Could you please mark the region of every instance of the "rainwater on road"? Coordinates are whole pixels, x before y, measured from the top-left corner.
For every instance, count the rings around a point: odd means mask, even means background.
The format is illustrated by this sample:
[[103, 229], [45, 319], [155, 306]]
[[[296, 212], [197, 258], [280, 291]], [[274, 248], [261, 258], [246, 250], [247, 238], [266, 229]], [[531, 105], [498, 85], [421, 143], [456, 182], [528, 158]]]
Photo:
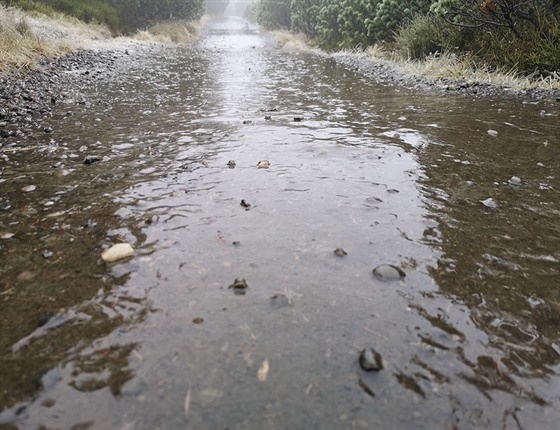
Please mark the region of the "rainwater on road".
[[[477, 98], [385, 85], [328, 55], [280, 50], [272, 39], [238, 17], [208, 22], [199, 43], [193, 48], [132, 49], [125, 70], [82, 88], [88, 102], [59, 105], [48, 120], [55, 132], [13, 140], [2, 148], [0, 211], [0, 429], [46, 429], [553, 429], [560, 419], [560, 113], [553, 101], [498, 97]], [[135, 248], [134, 257], [111, 264], [101, 261], [102, 250], [124, 241]], [[359, 354], [371, 347], [380, 359], [381, 370], [363, 370]]]

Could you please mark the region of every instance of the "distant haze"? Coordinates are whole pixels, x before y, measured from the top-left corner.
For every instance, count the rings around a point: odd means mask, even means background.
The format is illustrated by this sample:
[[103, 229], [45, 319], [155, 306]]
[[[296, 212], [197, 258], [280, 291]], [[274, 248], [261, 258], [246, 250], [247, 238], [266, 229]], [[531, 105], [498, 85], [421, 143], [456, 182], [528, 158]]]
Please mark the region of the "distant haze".
[[224, 14], [227, 15], [231, 15], [244, 16], [248, 7], [254, 0], [230, 0]]

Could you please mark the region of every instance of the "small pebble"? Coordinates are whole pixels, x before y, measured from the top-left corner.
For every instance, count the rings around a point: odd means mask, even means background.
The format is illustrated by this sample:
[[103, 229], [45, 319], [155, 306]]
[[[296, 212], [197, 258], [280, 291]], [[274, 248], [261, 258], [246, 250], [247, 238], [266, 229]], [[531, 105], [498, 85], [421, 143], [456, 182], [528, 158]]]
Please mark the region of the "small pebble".
[[126, 258], [133, 256], [135, 252], [133, 248], [130, 244], [124, 243], [120, 243], [114, 245], [110, 248], [104, 251], [101, 256], [104, 261], [110, 263]]
[[236, 278], [233, 283], [229, 285], [228, 289], [233, 289], [235, 294], [238, 295], [244, 295], [246, 292], [247, 287], [248, 289], [248, 285], [245, 280], [245, 279], [241, 278]]
[[340, 257], [346, 256], [347, 254], [347, 253], [344, 249], [340, 248], [336, 248], [334, 251], [334, 254]]
[[405, 278], [407, 274], [403, 270], [396, 266], [388, 264], [383, 264], [376, 267], [372, 271], [376, 278], [382, 281], [387, 282], [401, 280]]
[[101, 161], [104, 159], [102, 157], [94, 155], [88, 155], [84, 160], [84, 164], [86, 165], [90, 165]]
[[496, 209], [498, 206], [495, 200], [491, 198], [487, 198], [489, 199], [481, 200], [480, 201], [484, 206], [489, 208], [492, 209]]
[[361, 368], [367, 371], [381, 371], [384, 367], [382, 358], [380, 354], [372, 348], [366, 348], [361, 351], [359, 358], [359, 363]]

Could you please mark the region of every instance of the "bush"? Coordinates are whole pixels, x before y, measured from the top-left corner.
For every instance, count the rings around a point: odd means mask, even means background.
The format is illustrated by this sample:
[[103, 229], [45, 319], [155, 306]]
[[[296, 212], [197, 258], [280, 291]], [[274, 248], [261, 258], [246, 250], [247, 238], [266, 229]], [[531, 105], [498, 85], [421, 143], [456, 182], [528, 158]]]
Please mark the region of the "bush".
[[269, 29], [291, 29], [291, 0], [260, 0], [257, 6], [256, 14], [258, 23]]
[[464, 50], [472, 38], [472, 31], [453, 26], [448, 23], [440, 16], [417, 14], [409, 24], [400, 28], [395, 38], [395, 45], [397, 50], [406, 58], [414, 60], [419, 60], [434, 53], [455, 52], [460, 50]]
[[510, 32], [504, 31], [487, 31], [478, 35], [474, 42], [474, 47], [477, 51], [477, 57], [492, 67], [513, 69], [525, 75], [548, 76], [560, 70], [560, 25], [550, 28], [548, 36], [539, 35], [531, 25], [519, 26], [520, 33], [525, 37], [521, 38], [512, 38]]
[[418, 14], [426, 14], [429, 10], [433, 0], [380, 0], [371, 19], [368, 22], [367, 30], [370, 37], [374, 37], [378, 41], [392, 41], [398, 28]]

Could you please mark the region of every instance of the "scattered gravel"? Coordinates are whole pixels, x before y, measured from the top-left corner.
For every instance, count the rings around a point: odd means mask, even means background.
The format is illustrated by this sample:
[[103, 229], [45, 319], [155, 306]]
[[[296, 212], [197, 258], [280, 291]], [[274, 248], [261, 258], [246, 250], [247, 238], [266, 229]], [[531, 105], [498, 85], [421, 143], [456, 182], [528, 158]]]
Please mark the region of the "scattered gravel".
[[81, 92], [83, 88], [119, 73], [126, 64], [126, 60], [129, 56], [129, 49], [117, 50], [78, 50], [58, 58], [42, 60], [36, 69], [18, 69], [0, 72], [0, 139], [0, 146], [3, 139], [11, 137], [19, 137], [36, 133], [55, 133], [56, 131], [48, 122], [55, 105], [61, 103], [86, 105], [90, 103]]
[[[85, 104], [89, 103], [82, 94], [81, 88], [120, 73], [126, 66], [131, 57], [129, 51], [134, 49], [136, 56], [142, 55], [142, 50], [153, 49], [155, 45], [147, 45], [133, 42], [128, 46], [119, 45], [118, 49], [86, 50], [78, 50], [59, 58], [42, 61], [36, 70], [18, 69], [0, 73], [0, 147], [3, 140], [10, 137], [19, 137], [35, 133], [57, 133], [48, 122], [53, 108], [59, 102]], [[461, 94], [478, 97], [504, 95], [549, 101], [560, 104], [560, 90], [550, 90], [538, 89], [518, 90], [479, 83], [445, 80], [432, 81], [422, 77], [415, 77], [404, 75], [389, 65], [371, 61], [360, 56], [339, 54], [332, 56], [340, 63], [371, 78], [389, 85], [401, 85], [405, 87], [435, 92], [441, 95], [450, 94]]]
[[381, 62], [376, 62], [363, 57], [350, 54], [339, 54], [334, 56], [337, 61], [342, 64], [353, 70], [358, 71], [380, 82], [390, 85], [400, 85], [409, 88], [413, 88], [432, 92], [436, 91], [439, 95], [452, 94], [460, 94], [468, 96], [482, 97], [499, 96], [508, 96], [541, 100], [549, 100], [560, 104], [560, 90], [550, 90], [539, 88], [518, 90], [507, 87], [502, 87], [486, 83], [475, 83], [464, 80], [441, 79], [437, 80], [432, 80], [425, 77], [417, 76], [410, 76], [400, 72], [396, 69], [388, 64]]

